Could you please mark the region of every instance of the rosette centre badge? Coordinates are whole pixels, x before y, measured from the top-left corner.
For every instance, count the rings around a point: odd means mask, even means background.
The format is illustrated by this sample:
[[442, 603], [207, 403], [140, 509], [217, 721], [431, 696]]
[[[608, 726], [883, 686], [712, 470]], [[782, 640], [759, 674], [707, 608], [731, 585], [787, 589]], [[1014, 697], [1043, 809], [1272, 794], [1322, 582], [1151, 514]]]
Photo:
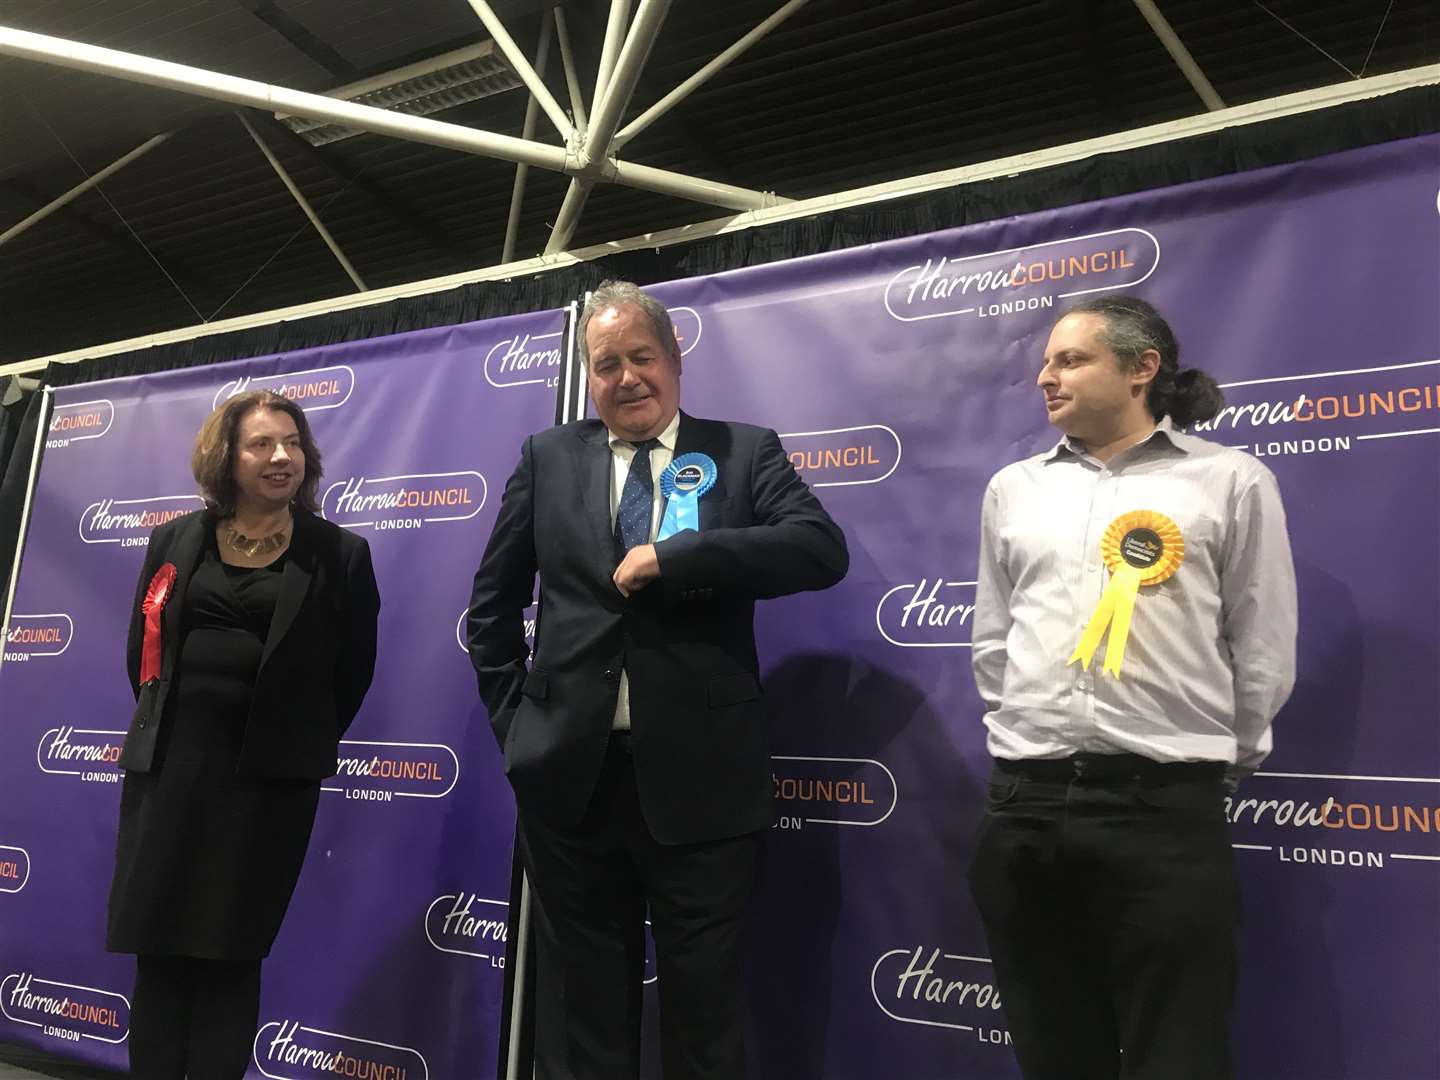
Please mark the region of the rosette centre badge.
[[714, 485], [718, 476], [718, 467], [712, 458], [702, 453], [687, 453], [674, 459], [660, 476], [661, 491], [666, 500], [664, 515], [657, 536], [658, 542], [685, 530], [699, 531], [698, 502]]
[[1103, 673], [1119, 677], [1138, 591], [1141, 587], [1158, 584], [1170, 578], [1180, 566], [1184, 557], [1184, 541], [1178, 524], [1159, 512], [1140, 510], [1121, 515], [1109, 524], [1101, 541], [1101, 555], [1112, 576], [1067, 663], [1080, 662], [1087, 671], [1102, 638], [1108, 633]]

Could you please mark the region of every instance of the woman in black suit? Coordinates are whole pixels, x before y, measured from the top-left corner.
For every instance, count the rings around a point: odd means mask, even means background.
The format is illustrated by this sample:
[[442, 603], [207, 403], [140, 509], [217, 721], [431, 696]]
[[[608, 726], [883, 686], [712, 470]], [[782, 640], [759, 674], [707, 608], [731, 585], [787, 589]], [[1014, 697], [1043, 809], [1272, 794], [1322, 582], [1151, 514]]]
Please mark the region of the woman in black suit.
[[302, 409], [278, 394], [252, 391], [231, 398], [210, 414], [197, 437], [191, 465], [207, 507], [159, 526], [151, 536], [130, 622], [127, 667], [138, 702], [119, 763], [125, 771], [115, 869], [109, 900], [107, 949], [138, 954], [129, 1043], [132, 1075], [141, 1080], [238, 1080], [246, 1070], [258, 1019], [261, 961], [270, 951], [296, 883], [315, 817], [320, 781], [336, 771], [337, 746], [369, 687], [374, 667], [379, 597], [366, 540], [316, 516], [321, 460]]

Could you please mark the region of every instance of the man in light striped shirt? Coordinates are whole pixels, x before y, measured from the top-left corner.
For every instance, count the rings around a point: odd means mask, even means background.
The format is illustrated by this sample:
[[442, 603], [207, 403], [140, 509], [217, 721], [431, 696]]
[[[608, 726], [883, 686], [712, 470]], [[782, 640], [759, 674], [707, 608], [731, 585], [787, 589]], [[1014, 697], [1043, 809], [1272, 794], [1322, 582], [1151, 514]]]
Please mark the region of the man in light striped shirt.
[[1293, 687], [1297, 610], [1294, 574], [1279, 487], [1257, 459], [1179, 430], [1214, 415], [1223, 402], [1218, 387], [1203, 371], [1179, 368], [1176, 337], [1158, 311], [1141, 299], [1112, 295], [1079, 303], [1054, 326], [1037, 381], [1051, 423], [1065, 435], [1051, 451], [997, 472], [985, 493], [972, 661], [995, 765], [969, 878], [987, 933], [1014, 1045], [1026, 1080], [1220, 1080], [1231, 1076], [1228, 1027], [1233, 994], [1238, 896], [1223, 797], [1271, 751], [1270, 724]]

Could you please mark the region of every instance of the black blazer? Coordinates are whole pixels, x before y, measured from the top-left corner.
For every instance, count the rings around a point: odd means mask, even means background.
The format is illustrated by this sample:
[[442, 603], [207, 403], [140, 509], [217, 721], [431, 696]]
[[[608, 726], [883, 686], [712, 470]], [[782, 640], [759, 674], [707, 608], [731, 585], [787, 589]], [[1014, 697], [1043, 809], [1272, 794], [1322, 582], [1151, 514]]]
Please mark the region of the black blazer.
[[[337, 744], [357, 712], [373, 677], [380, 600], [366, 539], [312, 514], [297, 510], [277, 604], [263, 651], [237, 772], [256, 777], [318, 779], [333, 775], [337, 767]], [[206, 536], [216, 525], [209, 510], [191, 513], [161, 525], [151, 534], [130, 620], [127, 655], [129, 679], [138, 702], [118, 764], [138, 773], [151, 771], [160, 730], [168, 720], [166, 705], [179, 652], [184, 597], [192, 574], [202, 558]], [[167, 561], [178, 568], [173, 591], [162, 612], [162, 665], [159, 681], [139, 686], [144, 620], [141, 606], [152, 575]]]
[[[565, 826], [578, 824], [598, 778], [616, 706], [621, 670], [628, 671], [634, 764], [643, 813], [653, 835], [664, 844], [701, 842], [763, 829], [771, 824], [769, 741], [753, 631], [754, 600], [831, 586], [849, 568], [845, 537], [795, 471], [773, 430], [697, 419], [681, 414], [675, 455], [703, 451], [718, 463], [718, 481], [699, 503], [701, 531], [686, 531], [656, 544], [662, 576], [626, 600], [612, 583], [618, 556], [610, 518], [611, 453], [604, 424], [592, 419], [547, 430], [527, 438], [475, 579], [467, 626], [471, 660], [520, 806]], [[534, 664], [527, 672], [522, 616], [539, 572], [541, 592]]]

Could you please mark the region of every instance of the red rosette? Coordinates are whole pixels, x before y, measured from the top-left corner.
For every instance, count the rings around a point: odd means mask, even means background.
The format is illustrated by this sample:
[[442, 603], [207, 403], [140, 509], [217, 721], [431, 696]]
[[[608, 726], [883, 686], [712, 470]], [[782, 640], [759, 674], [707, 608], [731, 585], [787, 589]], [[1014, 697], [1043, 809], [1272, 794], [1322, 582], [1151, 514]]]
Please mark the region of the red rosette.
[[167, 562], [160, 566], [148, 585], [142, 605], [144, 628], [140, 676], [141, 685], [160, 678], [162, 656], [161, 617], [163, 609], [171, 594], [177, 574], [177, 568], [173, 563]]

